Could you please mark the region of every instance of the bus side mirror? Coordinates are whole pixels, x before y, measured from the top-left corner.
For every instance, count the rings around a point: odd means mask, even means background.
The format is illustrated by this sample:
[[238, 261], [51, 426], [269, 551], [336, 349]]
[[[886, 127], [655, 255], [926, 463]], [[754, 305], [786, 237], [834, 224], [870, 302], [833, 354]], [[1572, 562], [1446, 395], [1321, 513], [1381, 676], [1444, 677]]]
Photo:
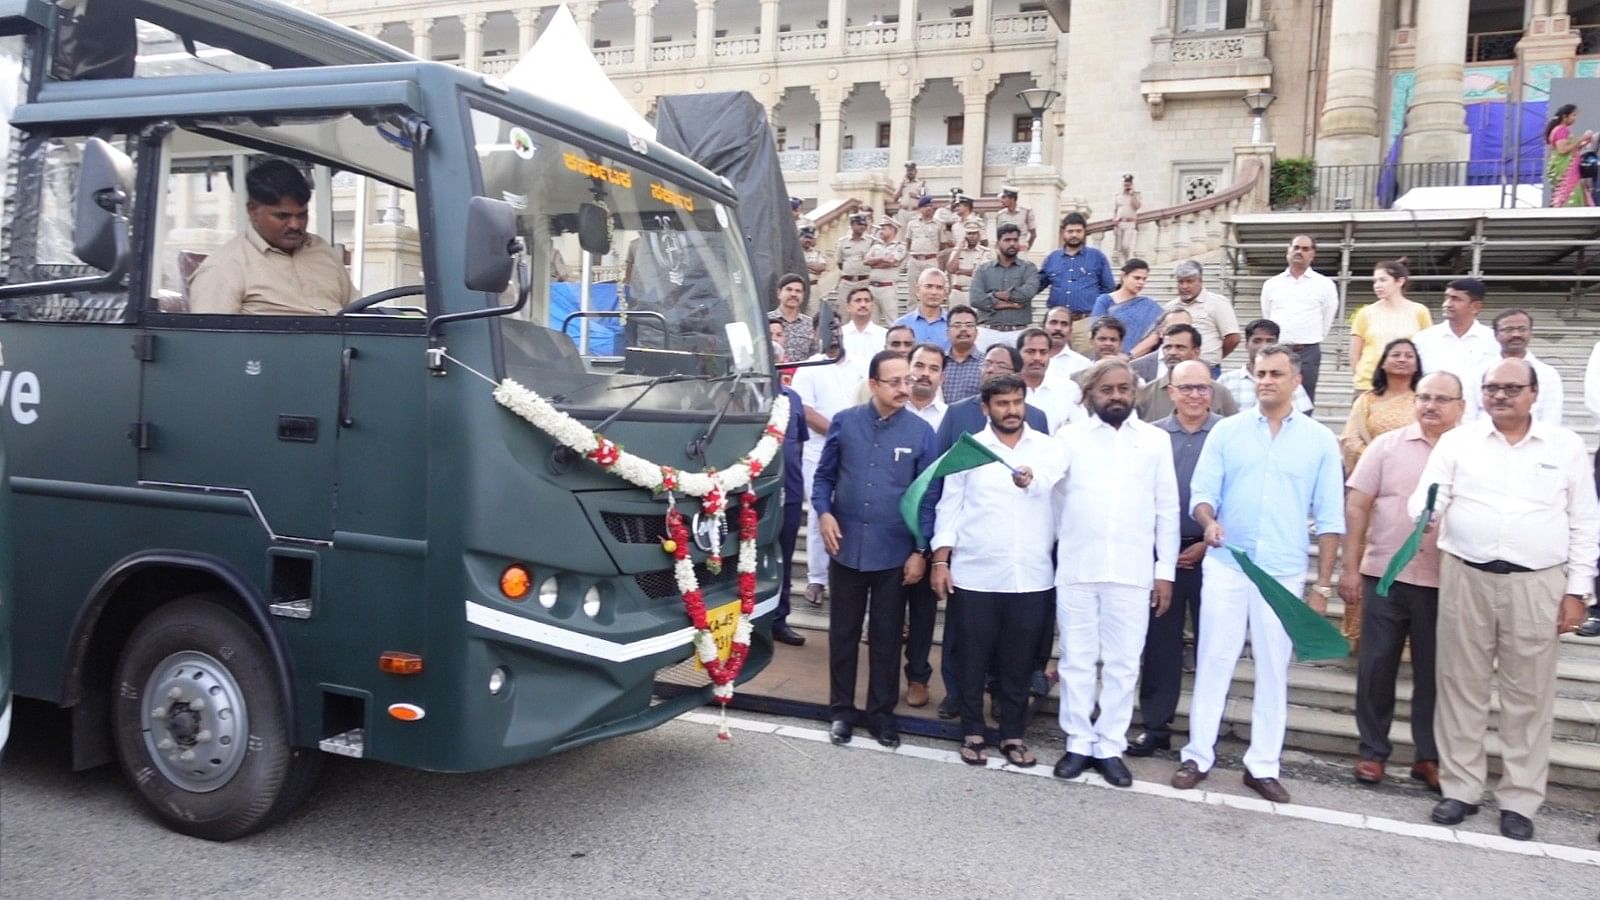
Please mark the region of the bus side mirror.
[[120, 272], [126, 264], [130, 249], [126, 211], [134, 183], [134, 164], [128, 156], [102, 139], [91, 137], [85, 143], [74, 210], [73, 243], [75, 255], [86, 264], [107, 272]]
[[602, 256], [611, 250], [611, 237], [609, 225], [609, 214], [605, 208], [596, 204], [586, 202], [580, 206], [578, 214], [578, 233], [580, 248], [585, 252]]
[[468, 290], [499, 294], [507, 288], [512, 277], [515, 257], [521, 248], [516, 231], [517, 215], [516, 208], [508, 202], [475, 195], [469, 200], [466, 233], [466, 253], [464, 263], [464, 283]]

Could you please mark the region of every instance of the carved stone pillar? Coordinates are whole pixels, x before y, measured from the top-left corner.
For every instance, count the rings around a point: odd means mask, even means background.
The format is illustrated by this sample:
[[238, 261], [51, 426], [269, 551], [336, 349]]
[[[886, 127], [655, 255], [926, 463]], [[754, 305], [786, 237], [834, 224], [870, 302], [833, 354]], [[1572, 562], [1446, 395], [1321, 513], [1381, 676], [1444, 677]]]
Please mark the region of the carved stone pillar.
[[593, 47], [593, 19], [598, 7], [598, 0], [583, 0], [568, 6], [587, 47]]
[[1342, 0], [1333, 5], [1330, 27], [1330, 50], [1326, 97], [1319, 123], [1317, 141], [1317, 160], [1326, 165], [1374, 164], [1379, 161], [1380, 143], [1376, 77], [1381, 0]]
[[905, 163], [911, 159], [910, 154], [914, 124], [913, 109], [916, 97], [920, 93], [923, 82], [904, 80], [889, 86], [890, 129], [889, 166], [888, 176], [892, 180], [898, 180]]
[[819, 201], [833, 189], [832, 185], [839, 171], [842, 137], [842, 119], [845, 103], [845, 88], [838, 85], [827, 85], [811, 89], [819, 105], [819, 142], [818, 197]]
[[1467, 40], [1468, 8], [1466, 4], [1448, 3], [1430, 3], [1419, 9], [1416, 80], [1407, 114], [1406, 130], [1402, 139], [1401, 162], [1466, 162], [1470, 149], [1470, 137], [1466, 129], [1463, 98], [1464, 48]]
[[955, 81], [963, 99], [962, 181], [960, 186], [972, 196], [977, 197], [982, 191], [982, 181], [986, 140], [989, 96], [998, 82], [997, 76], [972, 75]]
[[431, 60], [431, 29], [434, 21], [429, 18], [423, 18], [410, 21], [410, 28], [412, 35], [412, 54], [421, 60]]
[[634, 40], [635, 66], [648, 67], [651, 55], [651, 45], [653, 41], [653, 13], [657, 0], [631, 0], [631, 5], [635, 15], [635, 31]]
[[1568, 10], [1568, 0], [1534, 0], [1533, 9], [1524, 34], [1516, 46], [1517, 55], [1524, 63], [1557, 61], [1564, 62], [1571, 60], [1576, 56], [1579, 38], [1572, 30], [1572, 22]]
[[516, 11], [515, 15], [518, 28], [518, 51], [519, 59], [527, 54], [536, 39], [536, 30], [539, 18], [540, 12], [537, 8], [524, 8]]
[[917, 0], [899, 0], [899, 17], [897, 43], [902, 47], [908, 48], [914, 46], [917, 32]]
[[704, 65], [708, 64], [712, 58], [713, 43], [715, 32], [715, 8], [716, 0], [695, 0], [696, 18], [696, 54], [699, 64]]
[[481, 65], [483, 37], [482, 30], [486, 17], [483, 13], [467, 13], [460, 16], [464, 34], [463, 49], [461, 63], [462, 67], [470, 71], [478, 71]]
[[845, 0], [828, 0], [828, 11], [827, 48], [829, 52], [835, 54], [843, 52], [845, 43], [846, 7]]
[[760, 52], [765, 55], [776, 53], [777, 43], [777, 33], [779, 25], [779, 0], [761, 0], [760, 9]]

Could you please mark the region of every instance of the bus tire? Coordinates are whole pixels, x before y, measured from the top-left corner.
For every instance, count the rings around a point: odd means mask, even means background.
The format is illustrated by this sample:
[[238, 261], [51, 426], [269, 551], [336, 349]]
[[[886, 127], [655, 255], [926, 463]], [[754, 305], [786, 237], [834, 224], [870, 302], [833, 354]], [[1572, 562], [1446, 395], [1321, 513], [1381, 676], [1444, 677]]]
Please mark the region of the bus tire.
[[111, 699], [114, 738], [124, 773], [141, 797], [170, 829], [214, 842], [232, 840], [262, 829], [292, 811], [310, 791], [323, 754], [292, 746], [286, 699], [280, 695], [272, 658], [258, 635], [225, 605], [224, 596], [192, 595], [163, 605], [142, 620], [134, 630], [118, 661]]

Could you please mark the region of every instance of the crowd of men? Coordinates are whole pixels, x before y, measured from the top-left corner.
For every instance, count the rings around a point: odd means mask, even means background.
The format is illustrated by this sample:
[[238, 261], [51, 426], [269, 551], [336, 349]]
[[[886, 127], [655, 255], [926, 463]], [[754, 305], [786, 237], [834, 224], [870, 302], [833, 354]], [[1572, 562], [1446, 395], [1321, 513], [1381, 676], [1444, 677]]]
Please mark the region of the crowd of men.
[[[1063, 219], [1060, 246], [1037, 268], [1021, 255], [1022, 228], [1002, 224], [989, 260], [971, 270], [966, 303], [949, 304], [953, 273], [931, 264], [915, 276], [916, 308], [883, 327], [871, 277], [841, 288], [838, 332], [792, 376], [800, 492], [809, 504], [806, 601], [819, 607], [828, 597], [832, 740], [844, 744], [862, 724], [880, 744], [898, 746], [897, 704], [927, 706], [937, 603], [945, 603], [939, 716], [961, 721], [963, 761], [984, 766], [992, 749], [1018, 767], [1038, 762], [1023, 736], [1029, 697], [1061, 681], [1060, 725], [1067, 742], [1054, 774], [1072, 779], [1091, 767], [1113, 786], [1132, 783], [1124, 758], [1170, 750], [1188, 634], [1196, 647], [1188, 739], [1170, 783], [1189, 790], [1207, 779], [1235, 667], [1248, 639], [1255, 670], [1244, 784], [1272, 802], [1290, 802], [1280, 776], [1293, 642], [1240, 556], [1321, 614], [1336, 591], [1362, 618], [1356, 709], [1360, 782], [1384, 780], [1401, 658], [1409, 647], [1414, 686], [1411, 722], [1416, 753], [1408, 774], [1442, 794], [1430, 817], [1449, 826], [1478, 811], [1487, 786], [1486, 745], [1491, 691], [1498, 692], [1501, 775], [1493, 791], [1504, 836], [1528, 840], [1546, 789], [1560, 635], [1600, 633], [1600, 616], [1586, 610], [1600, 555], [1600, 512], [1593, 465], [1579, 436], [1536, 412], [1560, 378], [1528, 353], [1532, 314], [1502, 311], [1493, 329], [1477, 322], [1486, 297], [1482, 283], [1461, 278], [1444, 292], [1444, 322], [1418, 335], [1414, 422], [1377, 437], [1347, 473], [1335, 434], [1311, 416], [1333, 284], [1314, 271], [1315, 241], [1298, 235], [1263, 295], [1265, 317], [1239, 326], [1229, 299], [1206, 289], [1198, 263], [1176, 266], [1178, 296], [1163, 304], [1141, 294], [1146, 263], [1128, 258], [1121, 285], [1108, 288], [1110, 261], [1084, 242], [1081, 216]], [[900, 501], [913, 480], [966, 435], [1000, 461], [947, 475], [926, 495], [915, 530], [900, 518]], [[1420, 550], [1380, 598], [1378, 582], [1424, 512], [1431, 523]], [[855, 685], [864, 628], [869, 668], [866, 709], [856, 709]], [[1600, 346], [1586, 375], [1586, 397], [1600, 418]], [[791, 495], [785, 549], [795, 547], [801, 503]], [[773, 636], [793, 645], [805, 639], [785, 622], [786, 602]], [[997, 748], [986, 744], [985, 696], [1001, 736]], [[1034, 327], [1031, 301], [1046, 298], [1044, 328]], [[1306, 588], [1312, 536], [1317, 544], [1314, 582]], [[1136, 698], [1144, 728], [1129, 738]], [[1059, 664], [1046, 671], [1059, 633]]]

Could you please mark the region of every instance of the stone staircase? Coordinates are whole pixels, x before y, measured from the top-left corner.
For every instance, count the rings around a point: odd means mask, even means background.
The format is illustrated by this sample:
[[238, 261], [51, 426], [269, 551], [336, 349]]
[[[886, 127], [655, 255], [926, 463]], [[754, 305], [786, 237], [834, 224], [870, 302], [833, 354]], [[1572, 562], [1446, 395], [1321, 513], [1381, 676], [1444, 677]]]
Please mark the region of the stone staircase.
[[[1600, 640], [1563, 636], [1559, 665], [1551, 776], [1554, 783], [1600, 789]], [[1581, 433], [1592, 449], [1600, 442], [1600, 432], [1583, 403], [1583, 377], [1590, 350], [1600, 338], [1600, 313], [1575, 312], [1566, 294], [1527, 294], [1493, 297], [1485, 310], [1485, 321], [1498, 310], [1515, 306], [1529, 309], [1535, 317], [1534, 353], [1561, 373], [1565, 390], [1565, 425]], [[1312, 752], [1354, 755], [1358, 734], [1353, 715], [1356, 682], [1355, 659], [1291, 666], [1287, 746]], [[1352, 400], [1347, 330], [1341, 322], [1327, 342], [1316, 416], [1337, 433], [1342, 428]], [[1224, 713], [1224, 733], [1247, 740], [1253, 691], [1253, 664], [1247, 649], [1234, 674], [1229, 702]], [[1412, 749], [1409, 722], [1412, 687], [1410, 664], [1405, 662], [1397, 686], [1396, 720], [1391, 732], [1397, 764], [1409, 762]], [[794, 570], [795, 609], [790, 622], [801, 628], [826, 630], [828, 607], [810, 608], [804, 601], [805, 533], [802, 529]], [[1241, 278], [1233, 282], [1235, 309], [1241, 324], [1259, 316], [1259, 278]], [[1164, 302], [1176, 296], [1169, 265], [1154, 271], [1145, 293]], [[1217, 265], [1207, 263], [1208, 286], [1223, 293], [1228, 286]], [[1191, 676], [1187, 676], [1176, 728], [1186, 729]], [[1328, 617], [1336, 623], [1343, 621], [1343, 604], [1336, 598], [1329, 602]], [[1054, 693], [1043, 702], [1042, 714], [1054, 714]], [[1238, 350], [1225, 366], [1230, 369], [1244, 363]], [[1436, 306], [1437, 293], [1414, 298]], [[1497, 764], [1497, 747], [1491, 734], [1491, 765]], [[1352, 297], [1351, 312], [1368, 299]], [[935, 637], [942, 631], [942, 613]], [[1314, 576], [1315, 558], [1307, 579]], [[1043, 320], [1043, 303], [1036, 313]]]

